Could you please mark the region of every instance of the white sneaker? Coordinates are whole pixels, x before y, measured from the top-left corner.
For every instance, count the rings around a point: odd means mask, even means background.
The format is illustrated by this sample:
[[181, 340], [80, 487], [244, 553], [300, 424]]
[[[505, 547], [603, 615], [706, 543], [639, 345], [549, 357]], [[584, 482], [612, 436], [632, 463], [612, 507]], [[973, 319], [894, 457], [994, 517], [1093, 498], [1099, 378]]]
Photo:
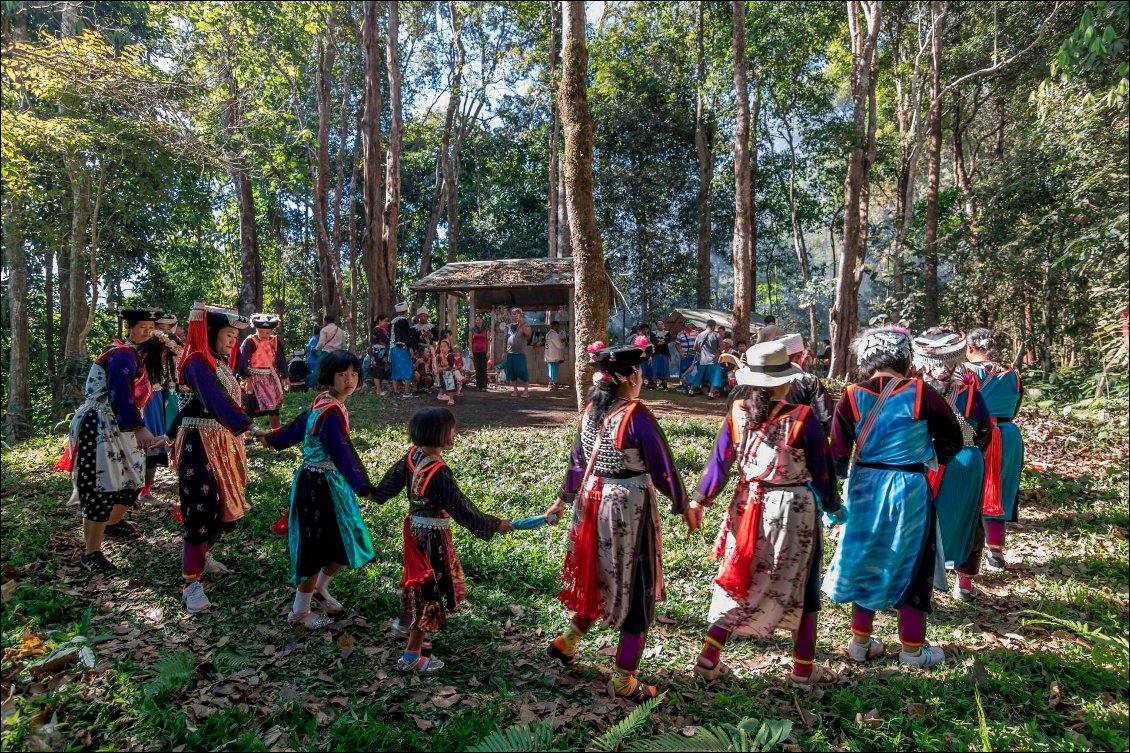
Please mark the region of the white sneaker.
[[951, 596], [955, 601], [964, 602], [972, 602], [979, 593], [975, 583], [971, 589], [965, 589], [961, 587], [960, 580], [956, 580], [951, 592]]
[[343, 605], [331, 596], [328, 592], [316, 589], [313, 593], [313, 601], [319, 604], [324, 612], [329, 615], [335, 615], [340, 614], [343, 610]]
[[883, 642], [872, 636], [867, 644], [859, 644], [853, 639], [848, 642], [848, 655], [854, 662], [863, 663], [878, 658], [884, 655], [885, 651], [885, 646]]
[[222, 563], [214, 559], [210, 553], [205, 556], [203, 572], [209, 574], [221, 574], [230, 572], [230, 569]]
[[945, 662], [945, 655], [942, 649], [937, 647], [924, 645], [915, 653], [908, 653], [904, 651], [900, 651], [899, 659], [901, 664], [923, 668], [932, 667]]
[[1006, 562], [1002, 556], [997, 555], [992, 552], [988, 552], [984, 566], [985, 570], [996, 573], [1004, 572], [1007, 567]]
[[182, 594], [182, 600], [188, 612], [194, 614], [207, 609], [211, 606], [210, 602], [204, 592], [203, 587], [200, 581], [195, 581], [183, 589]]

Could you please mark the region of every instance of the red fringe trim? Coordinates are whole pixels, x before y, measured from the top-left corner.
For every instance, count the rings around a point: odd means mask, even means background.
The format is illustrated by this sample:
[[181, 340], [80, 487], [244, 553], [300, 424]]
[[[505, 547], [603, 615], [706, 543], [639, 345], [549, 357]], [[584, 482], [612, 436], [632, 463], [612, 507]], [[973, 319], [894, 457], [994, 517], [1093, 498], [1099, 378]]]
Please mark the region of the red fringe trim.
[[990, 444], [985, 454], [986, 468], [983, 492], [983, 514], [990, 516], [1003, 516], [1003, 509], [1001, 496], [1002, 444], [1001, 431], [995, 419], [993, 419]]
[[64, 447], [62, 456], [56, 462], [53, 467], [54, 472], [65, 472], [69, 473], [73, 470], [74, 456], [69, 439]]
[[945, 473], [945, 466], [939, 466], [937, 470], [928, 470], [926, 475], [929, 489], [932, 498], [936, 499]]
[[213, 372], [216, 368], [216, 363], [208, 343], [207, 320], [207, 307], [200, 319], [190, 319], [186, 336], [186, 342], [177, 365], [178, 382], [184, 383], [184, 370], [192, 357], [197, 356], [202, 357]]
[[557, 598], [580, 618], [594, 620], [603, 615], [598, 570], [598, 531], [597, 520], [603, 492], [601, 479], [591, 476], [585, 480], [585, 506], [580, 527], [573, 529], [562, 573], [564, 586]]
[[410, 517], [406, 517], [403, 526], [403, 566], [400, 584], [405, 588], [417, 588], [435, 577], [434, 571], [411, 530]]
[[748, 595], [753, 560], [758, 535], [763, 504], [760, 485], [755, 485], [751, 490], [746, 508], [742, 515], [735, 534], [735, 548], [725, 562], [720, 573], [715, 579], [715, 583], [735, 599], [743, 599]]

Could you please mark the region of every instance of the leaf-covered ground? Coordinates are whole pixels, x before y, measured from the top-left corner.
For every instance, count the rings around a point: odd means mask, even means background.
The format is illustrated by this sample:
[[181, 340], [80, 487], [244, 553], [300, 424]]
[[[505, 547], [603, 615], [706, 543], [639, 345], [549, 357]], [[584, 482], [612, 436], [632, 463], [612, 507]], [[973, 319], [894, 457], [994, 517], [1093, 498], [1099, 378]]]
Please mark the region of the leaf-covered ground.
[[[88, 749], [463, 749], [500, 727], [552, 717], [558, 748], [581, 748], [624, 715], [627, 706], [604, 695], [616, 635], [596, 630], [583, 645], [584, 669], [573, 674], [545, 665], [543, 644], [564, 626], [566, 614], [554, 598], [565, 538], [562, 527], [499, 537], [489, 544], [456, 533], [469, 582], [467, 607], [436, 640], [435, 653], [449, 663], [435, 678], [402, 677], [393, 666], [402, 645], [387, 632], [396, 610], [402, 501], [364, 510], [380, 554], [374, 566], [337, 577], [333, 589], [348, 611], [331, 631], [296, 636], [284, 622], [291, 599], [284, 542], [268, 531], [287, 500], [296, 454], [250, 450], [252, 512], [215, 553], [234, 570], [207, 583], [214, 608], [198, 616], [185, 615], [179, 601], [180, 536], [167, 508], [151, 506], [134, 515], [145, 538], [107, 546], [120, 569], [111, 577], [88, 577], [78, 566], [81, 542], [78, 508], [67, 506], [69, 478], [51, 471], [61, 439], [27, 442], [3, 454], [3, 748], [7, 750]], [[785, 686], [791, 643], [785, 634], [770, 642], [735, 640], [725, 652], [737, 676], [704, 689], [689, 672], [699, 649], [715, 566], [706, 557], [721, 514], [708, 515], [705, 532], [688, 537], [677, 518], [664, 516], [665, 566], [670, 594], [648, 639], [642, 675], [669, 691], [643, 736], [747, 718], [792, 720], [788, 749], [1126, 750], [1128, 705], [1126, 653], [1104, 649], [1089, 631], [1124, 637], [1128, 622], [1127, 459], [1125, 431], [1108, 436], [1091, 424], [1053, 420], [1027, 409], [1022, 420], [1035, 468], [1024, 471], [1022, 521], [1011, 536], [1012, 572], [985, 577], [983, 601], [965, 606], [939, 594], [927, 636], [951, 654], [946, 666], [929, 671], [904, 671], [892, 657], [865, 668], [845, 665], [842, 647], [848, 636], [849, 610], [826, 602], [819, 627], [818, 658], [845, 674], [845, 684], [811, 696]], [[572, 428], [475, 428], [463, 432], [450, 459], [461, 486], [487, 510], [515, 518], [540, 513], [551, 500], [565, 467]], [[351, 403], [355, 442], [372, 475], [379, 476], [405, 446], [402, 425], [386, 425], [390, 402], [364, 395]], [[663, 421], [688, 485], [696, 484], [716, 430], [714, 422], [700, 418]], [[88, 607], [95, 654], [93, 670], [77, 663], [36, 675], [30, 666], [81, 629]], [[1075, 630], [1052, 624], [1029, 624], [1025, 609], [1080, 623]], [[877, 619], [877, 635], [894, 639], [894, 614]], [[159, 494], [172, 503], [171, 477], [163, 474]], [[169, 656], [185, 676], [155, 664]], [[285, 410], [293, 416], [303, 404], [293, 395]], [[493, 394], [501, 414], [511, 403]]]

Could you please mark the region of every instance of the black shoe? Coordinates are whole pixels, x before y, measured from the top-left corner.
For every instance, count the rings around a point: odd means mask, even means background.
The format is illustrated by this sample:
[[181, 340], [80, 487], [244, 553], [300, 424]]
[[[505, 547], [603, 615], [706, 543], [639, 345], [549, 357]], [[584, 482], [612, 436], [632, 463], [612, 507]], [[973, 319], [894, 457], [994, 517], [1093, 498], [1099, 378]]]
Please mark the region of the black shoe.
[[113, 572], [117, 569], [115, 565], [107, 559], [101, 551], [97, 551], [92, 553], [84, 555], [80, 561], [86, 571], [100, 574]]
[[115, 524], [108, 524], [105, 529], [105, 535], [112, 537], [130, 539], [135, 539], [140, 538], [141, 532], [132, 523], [122, 520]]

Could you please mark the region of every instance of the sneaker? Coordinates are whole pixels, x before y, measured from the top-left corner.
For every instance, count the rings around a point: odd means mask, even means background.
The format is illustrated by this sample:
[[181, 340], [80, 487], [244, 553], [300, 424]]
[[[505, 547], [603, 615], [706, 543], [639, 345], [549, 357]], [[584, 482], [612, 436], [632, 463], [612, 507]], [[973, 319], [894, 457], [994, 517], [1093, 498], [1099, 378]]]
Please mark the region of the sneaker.
[[1006, 563], [1003, 556], [990, 552], [986, 560], [985, 569], [992, 572], [1004, 572], [1006, 569]]
[[84, 555], [80, 561], [85, 570], [99, 574], [112, 572], [117, 569], [115, 565], [107, 559], [101, 551], [97, 551], [92, 553]]
[[182, 592], [182, 601], [187, 611], [193, 614], [206, 610], [211, 606], [210, 602], [204, 592], [203, 587], [200, 581], [194, 581], [184, 588]]
[[205, 556], [203, 572], [207, 574], [221, 574], [230, 572], [230, 569], [222, 563], [214, 559], [210, 553]]
[[326, 614], [317, 614], [308, 610], [302, 614], [297, 614], [292, 609], [288, 615], [288, 624], [292, 627], [296, 628], [300, 627], [311, 631], [320, 629], [328, 626], [335, 622], [335, 618]]
[[901, 664], [923, 668], [932, 667], [945, 662], [945, 655], [942, 649], [934, 646], [922, 646], [916, 653], [908, 653], [904, 651], [900, 651], [899, 658]]
[[951, 595], [954, 600], [960, 602], [972, 602], [979, 593], [975, 583], [971, 589], [965, 589], [961, 587], [959, 578], [955, 583], [951, 591]]
[[156, 497], [151, 493], [146, 493], [146, 494], [139, 496], [137, 500], [139, 504], [154, 504], [158, 501]]
[[859, 644], [853, 639], [848, 642], [847, 652], [850, 659], [858, 663], [862, 663], [876, 659], [884, 655], [885, 651], [885, 646], [882, 641], [877, 639], [872, 636], [867, 644]]
[[130, 539], [138, 539], [141, 535], [140, 531], [130, 522], [123, 520], [113, 524], [108, 524], [105, 528], [105, 535], [110, 537]]
[[686, 393], [689, 396], [699, 396], [703, 394], [701, 389], [692, 389]]
[[324, 613], [328, 615], [339, 615], [344, 609], [343, 605], [335, 599], [327, 592], [321, 590], [315, 589], [312, 596], [312, 600], [320, 605]]
[[402, 672], [409, 673], [433, 673], [443, 668], [444, 662], [437, 658], [425, 656], [421, 654], [410, 660], [406, 660], [403, 656], [397, 661], [397, 669]]

